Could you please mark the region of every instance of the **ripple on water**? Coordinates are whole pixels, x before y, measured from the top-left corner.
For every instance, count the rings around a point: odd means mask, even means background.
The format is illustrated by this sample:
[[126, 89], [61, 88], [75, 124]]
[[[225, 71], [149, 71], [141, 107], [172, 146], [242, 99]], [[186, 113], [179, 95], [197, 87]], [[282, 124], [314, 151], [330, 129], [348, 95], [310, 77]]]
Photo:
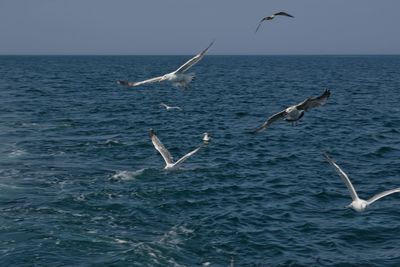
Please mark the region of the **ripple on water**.
[[[173, 68], [185, 61], [187, 56], [150, 57], [61, 57], [1, 57], [0, 72], [0, 172], [0, 246], [2, 266], [52, 266], [55, 262], [68, 266], [283, 266], [294, 265], [303, 266], [338, 265], [398, 266], [399, 260], [399, 198], [395, 195], [373, 205], [363, 215], [344, 208], [350, 200], [346, 187], [321, 154], [326, 151], [352, 176], [361, 196], [396, 187], [400, 169], [400, 120], [396, 111], [400, 98], [400, 57], [360, 56], [345, 57], [291, 56], [209, 56], [195, 67], [199, 77], [191, 90], [180, 90], [163, 83], [148, 85], [134, 90], [119, 88], [114, 81], [126, 77], [147, 78]], [[280, 121], [258, 134], [249, 134], [248, 130], [257, 127], [269, 116], [285, 107], [321, 93], [326, 85], [331, 89], [331, 97], [325, 106], [309, 111], [296, 127]], [[204, 132], [209, 132], [214, 139], [183, 164], [181, 170], [163, 171], [164, 161], [152, 144], [148, 134], [149, 127], [155, 129], [172, 155], [183, 155], [198, 145]], [[184, 112], [166, 112], [158, 106], [162, 102], [182, 107]]]

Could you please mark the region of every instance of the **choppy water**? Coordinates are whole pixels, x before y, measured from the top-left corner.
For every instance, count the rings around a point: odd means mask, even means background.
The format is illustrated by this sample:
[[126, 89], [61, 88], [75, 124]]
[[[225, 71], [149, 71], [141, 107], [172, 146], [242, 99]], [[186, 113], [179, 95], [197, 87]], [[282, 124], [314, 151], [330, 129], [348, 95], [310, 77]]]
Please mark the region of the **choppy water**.
[[[208, 56], [192, 69], [198, 74], [191, 90], [176, 89], [167, 84], [159, 84], [130, 89], [118, 87], [114, 81], [121, 79], [140, 80], [175, 69], [189, 57], [0, 57], [0, 266], [400, 266], [400, 195], [394, 195], [374, 204], [362, 215], [343, 207], [351, 202], [349, 194], [340, 179], [322, 157], [321, 153], [327, 150], [352, 179], [361, 196], [366, 198], [380, 191], [400, 186], [400, 56], [276, 56], [272, 57], [240, 56]], [[307, 97], [321, 94], [326, 86], [333, 92], [326, 106], [308, 112], [296, 127], [282, 121], [256, 136], [246, 132], [259, 125], [270, 115]], [[168, 172], [163, 170], [164, 162], [152, 145], [148, 135], [148, 128], [154, 128], [165, 145], [177, 158], [200, 145], [202, 132], [210, 132], [213, 141], [186, 162], [181, 170]], [[180, 106], [184, 111], [167, 111], [159, 107], [160, 102]]]

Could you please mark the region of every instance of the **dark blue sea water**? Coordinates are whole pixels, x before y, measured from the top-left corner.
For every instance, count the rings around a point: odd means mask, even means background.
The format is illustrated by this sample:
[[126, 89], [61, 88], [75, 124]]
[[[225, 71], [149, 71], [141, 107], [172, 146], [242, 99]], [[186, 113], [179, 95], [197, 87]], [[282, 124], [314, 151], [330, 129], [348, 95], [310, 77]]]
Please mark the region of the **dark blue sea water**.
[[[188, 56], [81, 56], [23, 56], [0, 57], [0, 266], [400, 266], [400, 195], [393, 195], [375, 203], [364, 213], [357, 213], [344, 207], [352, 201], [344, 184], [322, 156], [322, 152], [328, 151], [337, 163], [348, 173], [361, 197], [368, 198], [378, 192], [400, 186], [400, 56], [207, 56], [192, 69], [197, 75], [191, 90], [178, 89], [164, 83], [134, 88], [118, 87], [117, 79], [141, 80], [172, 71], [186, 60]], [[325, 88], [331, 89], [331, 97], [325, 106], [307, 112], [296, 127], [284, 122], [276, 123], [260, 134], [252, 135], [247, 131], [260, 125], [269, 116], [292, 104], [322, 93]], [[149, 127], [155, 129], [160, 139], [177, 159], [201, 144], [202, 132], [209, 132], [214, 139], [176, 171], [163, 171], [164, 161], [154, 148], [148, 136]], [[183, 111], [167, 111], [159, 107], [160, 102], [182, 107]]]

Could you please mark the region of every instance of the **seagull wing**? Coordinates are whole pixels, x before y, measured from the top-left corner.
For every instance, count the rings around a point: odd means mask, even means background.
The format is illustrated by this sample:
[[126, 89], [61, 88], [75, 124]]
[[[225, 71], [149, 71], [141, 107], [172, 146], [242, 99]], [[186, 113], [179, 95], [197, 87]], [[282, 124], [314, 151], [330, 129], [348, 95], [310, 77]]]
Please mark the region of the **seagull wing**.
[[272, 123], [276, 121], [284, 118], [287, 114], [286, 109], [269, 117], [266, 122], [265, 122], [260, 126], [253, 131], [255, 133], [257, 133], [265, 129], [271, 125]]
[[382, 193], [377, 194], [369, 199], [367, 200], [368, 204], [371, 204], [376, 201], [379, 200], [379, 199], [391, 194], [396, 193], [400, 193], [400, 188], [395, 188], [397, 189], [394, 189], [382, 192]]
[[274, 14], [274, 16], [278, 16], [278, 15], [290, 17], [294, 18], [295, 17], [285, 12], [278, 12]]
[[263, 22], [266, 18], [263, 18], [259, 23], [256, 29], [255, 33], [258, 31]]
[[158, 138], [153, 130], [151, 129], [149, 133], [150, 136], [153, 144], [156, 149], [162, 156], [166, 164], [173, 164], [173, 159], [171, 155]]
[[191, 156], [197, 152], [198, 152], [198, 150], [203, 146], [201, 146], [192, 151], [187, 154], [178, 160], [174, 165], [175, 166], [177, 166], [182, 163]]
[[117, 81], [117, 83], [121, 85], [126, 86], [132, 87], [141, 85], [149, 83], [159, 82], [163, 80], [163, 76], [158, 76], [160, 77], [156, 77], [142, 81], [138, 82], [130, 82], [123, 80]]
[[348, 189], [353, 200], [353, 201], [359, 199], [359, 198], [353, 186], [346, 173], [330, 158], [328, 154], [325, 153], [324, 155], [327, 160], [330, 164], [335, 170], [339, 175], [343, 181], [346, 185]]
[[161, 103], [159, 104], [167, 109], [170, 107], [164, 103]]
[[309, 109], [317, 107], [325, 104], [329, 98], [330, 94], [330, 90], [328, 89], [326, 89], [323, 94], [317, 97], [312, 97], [305, 100], [296, 106], [297, 109], [306, 111]]
[[202, 59], [209, 49], [214, 43], [216, 41], [213, 41], [208, 47], [198, 54], [189, 60], [177, 69], [174, 73], [183, 73], [187, 71], [190, 68], [197, 63]]

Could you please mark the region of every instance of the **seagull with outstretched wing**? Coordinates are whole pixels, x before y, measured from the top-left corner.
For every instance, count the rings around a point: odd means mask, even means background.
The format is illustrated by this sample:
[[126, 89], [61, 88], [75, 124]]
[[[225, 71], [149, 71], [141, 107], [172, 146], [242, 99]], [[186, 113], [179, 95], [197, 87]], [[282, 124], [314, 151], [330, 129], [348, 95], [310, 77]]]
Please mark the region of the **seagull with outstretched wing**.
[[149, 134], [153, 144], [156, 150], [160, 153], [164, 160], [166, 164], [165, 168], [163, 169], [172, 169], [177, 167], [181, 164], [187, 159], [191, 156], [195, 154], [202, 146], [199, 147], [192, 151], [188, 153], [178, 160], [178, 161], [174, 162], [173, 158], [170, 153], [161, 142], [158, 138], [155, 133], [152, 129], [150, 129]]
[[201, 60], [213, 44], [214, 40], [208, 47], [185, 63], [176, 70], [170, 73], [164, 75], [138, 82], [130, 82], [126, 80], [120, 80], [116, 82], [119, 84], [125, 86], [133, 87], [145, 84], [158, 82], [167, 81], [171, 82], [173, 86], [188, 88], [190, 83], [194, 77], [194, 73], [185, 74], [185, 72]]
[[164, 103], [160, 103], [160, 106], [164, 107], [166, 110], [174, 110], [172, 109], [182, 110], [180, 107], [176, 106], [168, 106], [168, 105]]
[[253, 131], [255, 133], [263, 131], [267, 128], [273, 123], [279, 120], [283, 119], [289, 122], [294, 122], [300, 120], [304, 116], [304, 112], [308, 110], [325, 104], [330, 96], [330, 90], [326, 89], [323, 94], [317, 97], [313, 97], [309, 98], [298, 104], [289, 107], [284, 110], [277, 113], [269, 117], [266, 122], [265, 122], [260, 126]]
[[353, 185], [347, 175], [330, 157], [326, 152], [324, 155], [326, 159], [338, 174], [347, 187], [351, 196], [352, 200], [351, 204], [345, 207], [351, 208], [356, 211], [361, 212], [365, 210], [368, 206], [381, 198], [382, 198], [391, 194], [396, 193], [400, 193], [400, 188], [389, 190], [379, 193], [367, 200], [364, 200], [358, 197], [357, 193]]
[[259, 29], [261, 25], [264, 21], [271, 20], [275, 18], [275, 16], [285, 16], [293, 18], [295, 17], [285, 12], [278, 12], [274, 14], [266, 17], [262, 18], [257, 27], [255, 32], [257, 32]]

